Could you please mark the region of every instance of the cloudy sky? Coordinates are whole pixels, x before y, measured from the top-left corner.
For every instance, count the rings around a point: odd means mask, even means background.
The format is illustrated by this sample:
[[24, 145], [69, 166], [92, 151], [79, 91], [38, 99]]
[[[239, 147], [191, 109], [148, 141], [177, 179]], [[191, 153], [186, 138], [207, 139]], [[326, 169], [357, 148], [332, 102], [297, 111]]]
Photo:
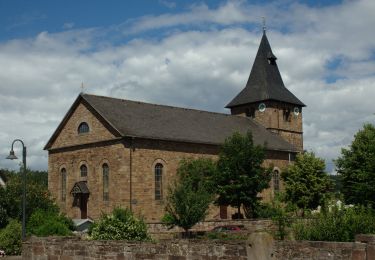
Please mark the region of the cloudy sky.
[[[47, 169], [47, 152], [43, 151], [43, 147], [81, 90], [80, 85], [84, 82], [84, 92], [149, 102], [228, 113], [224, 106], [245, 86], [261, 37], [261, 17], [265, 16], [267, 20], [267, 35], [274, 52], [285, 84], [295, 95], [307, 105], [303, 112], [304, 120], [304, 141], [305, 149], [314, 151], [317, 155], [326, 159], [328, 172], [334, 170], [332, 160], [340, 154], [340, 149], [350, 144], [354, 134], [366, 122], [375, 123], [375, 71], [375, 0], [351, 1], [287, 1], [172, 1], [168, 0], [108, 1], [52, 1], [0, 0], [0, 168], [17, 168], [17, 162], [5, 160], [13, 139], [22, 138], [28, 147], [28, 166], [33, 169]], [[16, 153], [21, 156], [20, 145], [17, 144]]]

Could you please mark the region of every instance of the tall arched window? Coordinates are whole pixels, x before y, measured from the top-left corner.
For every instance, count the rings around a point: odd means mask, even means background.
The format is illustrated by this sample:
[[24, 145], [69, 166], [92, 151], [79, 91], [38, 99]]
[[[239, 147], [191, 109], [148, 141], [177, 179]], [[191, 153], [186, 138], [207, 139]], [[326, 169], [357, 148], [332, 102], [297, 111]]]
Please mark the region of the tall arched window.
[[66, 201], [66, 188], [67, 176], [66, 169], [64, 168], [62, 169], [61, 170], [61, 199], [62, 201]]
[[274, 191], [279, 191], [280, 189], [280, 174], [278, 170], [277, 169], [273, 171], [273, 183]]
[[87, 166], [85, 165], [81, 165], [80, 169], [80, 173], [81, 177], [87, 177], [87, 171], [88, 173]]
[[109, 166], [107, 164], [103, 164], [102, 168], [103, 176], [103, 201], [108, 201], [109, 199]]
[[78, 133], [80, 134], [84, 133], [88, 133], [89, 131], [89, 127], [87, 123], [86, 122], [82, 122], [82, 124], [81, 122], [78, 128]]
[[159, 163], [155, 165], [154, 174], [155, 172], [155, 200], [162, 200], [163, 198], [162, 181], [163, 169], [163, 165]]

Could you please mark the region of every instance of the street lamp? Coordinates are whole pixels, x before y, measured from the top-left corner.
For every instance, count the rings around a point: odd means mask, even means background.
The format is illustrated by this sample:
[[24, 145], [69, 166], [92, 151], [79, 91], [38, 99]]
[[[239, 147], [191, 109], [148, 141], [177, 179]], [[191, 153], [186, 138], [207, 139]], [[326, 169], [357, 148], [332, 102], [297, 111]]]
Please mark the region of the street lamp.
[[7, 159], [14, 160], [14, 159], [18, 159], [14, 152], [13, 145], [14, 147], [14, 143], [18, 141], [19, 142], [22, 144], [23, 150], [22, 156], [23, 162], [23, 180], [22, 199], [22, 240], [25, 240], [26, 234], [26, 228], [25, 223], [26, 219], [25, 215], [26, 207], [26, 148], [22, 140], [18, 139], [15, 139], [12, 143], [11, 150], [9, 156], [5, 158]]

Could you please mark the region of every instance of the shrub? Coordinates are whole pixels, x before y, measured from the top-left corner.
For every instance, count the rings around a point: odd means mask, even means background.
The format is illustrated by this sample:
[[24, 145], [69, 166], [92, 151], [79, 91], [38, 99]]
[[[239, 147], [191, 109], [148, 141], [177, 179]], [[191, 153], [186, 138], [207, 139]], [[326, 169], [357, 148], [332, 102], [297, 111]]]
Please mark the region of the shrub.
[[0, 229], [5, 227], [8, 223], [8, 217], [6, 209], [0, 205]]
[[37, 209], [31, 216], [28, 222], [27, 229], [28, 233], [38, 236], [52, 236], [50, 235], [66, 236], [71, 235], [71, 230], [75, 229], [72, 220], [60, 214], [56, 211], [52, 210], [47, 210]]
[[340, 208], [336, 206], [331, 208], [330, 210], [326, 210], [321, 213], [314, 219], [301, 221], [293, 225], [293, 229], [295, 237], [298, 240], [327, 241], [334, 241], [345, 242], [354, 241], [354, 236], [357, 234], [364, 234], [375, 233], [375, 212], [370, 208], [360, 206], [349, 208]]
[[260, 202], [256, 207], [254, 211], [254, 217], [257, 218], [271, 218], [278, 214], [277, 210], [272, 204]]
[[147, 226], [143, 219], [139, 219], [134, 216], [129, 210], [117, 207], [113, 211], [110, 215], [102, 213], [102, 215], [100, 219], [92, 225], [90, 232], [91, 238], [95, 240], [119, 240], [140, 241], [144, 241], [151, 240], [147, 232]]
[[22, 244], [21, 236], [21, 232], [22, 228], [20, 223], [16, 220], [11, 220], [7, 226], [2, 230], [0, 232], [0, 249], [4, 250], [7, 256], [8, 255], [17, 255], [21, 254]]

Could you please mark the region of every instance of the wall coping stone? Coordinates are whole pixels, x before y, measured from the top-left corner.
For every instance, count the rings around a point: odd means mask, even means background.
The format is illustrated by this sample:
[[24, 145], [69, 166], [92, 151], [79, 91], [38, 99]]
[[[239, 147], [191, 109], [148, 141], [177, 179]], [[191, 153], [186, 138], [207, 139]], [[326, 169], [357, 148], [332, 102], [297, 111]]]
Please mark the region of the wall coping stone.
[[374, 243], [375, 241], [375, 234], [359, 234], [355, 235], [355, 240], [356, 242], [369, 243]]

